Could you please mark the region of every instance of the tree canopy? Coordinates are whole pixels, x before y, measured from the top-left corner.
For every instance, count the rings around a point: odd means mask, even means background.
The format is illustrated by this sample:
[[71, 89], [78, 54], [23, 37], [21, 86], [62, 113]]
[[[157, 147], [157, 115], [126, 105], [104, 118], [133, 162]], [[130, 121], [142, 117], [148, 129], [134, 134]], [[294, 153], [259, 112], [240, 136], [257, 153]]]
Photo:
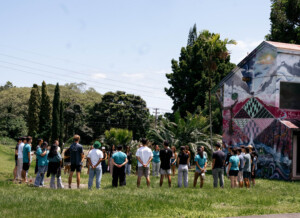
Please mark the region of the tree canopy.
[[215, 64], [219, 67], [211, 76], [207, 70], [207, 65], [208, 57], [211, 56], [209, 44], [207, 38], [215, 38], [218, 44], [223, 44], [226, 42], [220, 39], [219, 35], [207, 31], [203, 31], [198, 35], [195, 33], [196, 29], [196, 25], [190, 30], [188, 44], [187, 46], [182, 48], [180, 54], [179, 61], [172, 59], [172, 73], [166, 75], [171, 88], [165, 88], [166, 94], [173, 99], [173, 111], [180, 111], [181, 116], [185, 116], [187, 112], [194, 113], [199, 105], [204, 109], [206, 94], [210, 78], [212, 85], [219, 83], [234, 67], [235, 65], [230, 62], [230, 55], [225, 58], [218, 56], [213, 57]]
[[289, 43], [300, 44], [300, 0], [271, 0], [272, 3], [270, 16], [271, 26], [270, 33], [266, 37], [267, 40], [274, 41]]

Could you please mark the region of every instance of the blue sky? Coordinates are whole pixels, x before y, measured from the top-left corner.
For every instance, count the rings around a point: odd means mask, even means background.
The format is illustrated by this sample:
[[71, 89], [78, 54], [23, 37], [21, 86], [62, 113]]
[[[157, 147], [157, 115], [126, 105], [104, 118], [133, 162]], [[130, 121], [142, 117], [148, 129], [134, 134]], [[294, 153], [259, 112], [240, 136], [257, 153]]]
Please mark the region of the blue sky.
[[269, 16], [271, 4], [269, 0], [173, 0], [119, 0], [101, 1], [86, 0], [50, 1], [35, 0], [17, 1], [0, 1], [0, 65], [1, 85], [10, 80], [15, 86], [32, 86], [33, 82], [39, 84], [44, 80], [48, 83], [86, 82], [87, 87], [93, 87], [102, 94], [108, 91], [123, 90], [143, 97], [150, 108], [160, 108], [162, 113], [166, 112], [172, 108], [172, 101], [164, 92], [164, 87], [168, 86], [165, 74], [171, 72], [171, 58], [178, 59], [181, 47], [186, 45], [188, 32], [195, 22], [199, 31], [205, 29], [216, 33], [220, 33], [222, 38], [236, 39], [238, 45], [228, 47], [232, 54], [232, 62], [237, 63], [259, 44], [269, 32], [270, 26]]

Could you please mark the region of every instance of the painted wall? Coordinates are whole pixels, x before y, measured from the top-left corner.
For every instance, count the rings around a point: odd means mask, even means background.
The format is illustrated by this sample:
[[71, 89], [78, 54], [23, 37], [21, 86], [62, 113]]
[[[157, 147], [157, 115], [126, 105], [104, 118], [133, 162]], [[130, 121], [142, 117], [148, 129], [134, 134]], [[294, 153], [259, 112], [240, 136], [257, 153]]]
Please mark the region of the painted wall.
[[[292, 158], [292, 131], [280, 121], [292, 119], [300, 120], [300, 111], [294, 110], [283, 110], [279, 108], [280, 84], [281, 81], [300, 82], [300, 56], [298, 55], [280, 53], [273, 47], [266, 44], [259, 50], [229, 79], [224, 83], [223, 116], [223, 140], [227, 146], [231, 145], [236, 146], [252, 144], [259, 155], [258, 169], [257, 176], [265, 178], [290, 180]], [[246, 81], [242, 79], [249, 78]]]

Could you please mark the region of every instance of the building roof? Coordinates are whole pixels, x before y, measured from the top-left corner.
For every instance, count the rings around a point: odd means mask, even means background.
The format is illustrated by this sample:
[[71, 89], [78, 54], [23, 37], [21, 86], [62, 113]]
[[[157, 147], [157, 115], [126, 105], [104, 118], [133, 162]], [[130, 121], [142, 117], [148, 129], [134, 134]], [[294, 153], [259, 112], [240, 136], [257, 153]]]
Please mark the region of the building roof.
[[250, 59], [260, 50], [264, 47], [267, 46], [271, 47], [277, 50], [277, 52], [288, 52], [292, 53], [297, 52], [295, 53], [300, 54], [300, 45], [294, 44], [285, 43], [269, 41], [264, 41], [261, 43], [248, 55], [228, 74], [221, 82], [212, 89], [212, 92], [215, 92], [229, 79]]
[[288, 50], [300, 51], [300, 45], [294, 44], [284, 43], [280, 42], [266, 41], [266, 43], [270, 44], [276, 47], [277, 48], [281, 49]]

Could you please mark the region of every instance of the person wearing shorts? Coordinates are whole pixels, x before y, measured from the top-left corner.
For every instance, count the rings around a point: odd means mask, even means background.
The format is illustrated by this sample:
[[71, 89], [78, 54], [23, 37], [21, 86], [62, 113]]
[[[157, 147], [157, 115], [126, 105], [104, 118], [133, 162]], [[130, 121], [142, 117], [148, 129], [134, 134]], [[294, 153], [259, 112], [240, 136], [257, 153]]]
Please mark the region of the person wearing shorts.
[[136, 155], [136, 156], [138, 160], [138, 174], [137, 183], [137, 187], [141, 187], [140, 186], [141, 177], [145, 176], [148, 188], [150, 185], [150, 176], [149, 178], [150, 170], [150, 163], [153, 157], [153, 154], [150, 148], [147, 147], [148, 140], [144, 138], [140, 141], [142, 142], [142, 146], [137, 150]]
[[238, 156], [240, 161], [240, 165], [239, 169], [238, 178], [237, 178], [239, 185], [240, 188], [243, 188], [243, 176], [244, 160], [244, 155], [242, 153], [242, 149], [240, 148], [237, 149], [238, 153]]
[[200, 188], [202, 188], [204, 184], [205, 175], [207, 164], [207, 160], [205, 156], [202, 148], [200, 146], [197, 150], [198, 153], [195, 158], [196, 168], [194, 178], [194, 187], [196, 187], [197, 181], [200, 174]]
[[65, 150], [64, 155], [64, 174], [69, 173], [70, 173], [70, 168], [71, 164], [70, 160], [71, 162], [70, 154], [70, 150], [69, 148]]
[[172, 176], [175, 176], [176, 166], [177, 156], [176, 147], [174, 146], [173, 145], [171, 149], [172, 151], [171, 166], [172, 172]]
[[163, 146], [164, 144], [164, 149], [160, 150], [160, 157], [161, 161], [160, 170], [161, 177], [160, 178], [160, 187], [162, 186], [164, 177], [167, 176], [168, 180], [169, 187], [171, 187], [171, 160], [173, 153], [169, 148], [169, 143], [168, 141], [164, 141]]
[[23, 182], [27, 182], [27, 173], [29, 169], [31, 162], [31, 149], [32, 137], [28, 136], [26, 139], [27, 143], [24, 145], [23, 150], [23, 159], [22, 176], [22, 180]]
[[245, 148], [246, 154], [244, 156], [244, 163], [245, 161], [243, 174], [245, 186], [246, 188], [250, 188], [250, 184], [251, 170], [251, 157], [249, 151], [250, 153], [250, 149], [247, 147]]
[[232, 149], [232, 155], [229, 160], [228, 169], [227, 175], [228, 174], [231, 181], [231, 188], [233, 188], [237, 187], [237, 178], [239, 170], [239, 167], [240, 163], [239, 158], [237, 154], [237, 149], [236, 148]]
[[77, 183], [77, 187], [79, 190], [80, 186], [80, 177], [82, 165], [84, 158], [84, 154], [82, 146], [79, 144], [80, 138], [80, 136], [75, 134], [73, 138], [74, 142], [70, 147], [70, 153], [71, 167], [71, 171], [69, 177], [69, 188], [71, 188], [72, 178], [74, 172], [76, 169]]
[[253, 188], [255, 186], [255, 182], [257, 167], [257, 162], [258, 156], [256, 152], [254, 150], [251, 154], [252, 163], [251, 170], [252, 168], [251, 173], [251, 180]]

